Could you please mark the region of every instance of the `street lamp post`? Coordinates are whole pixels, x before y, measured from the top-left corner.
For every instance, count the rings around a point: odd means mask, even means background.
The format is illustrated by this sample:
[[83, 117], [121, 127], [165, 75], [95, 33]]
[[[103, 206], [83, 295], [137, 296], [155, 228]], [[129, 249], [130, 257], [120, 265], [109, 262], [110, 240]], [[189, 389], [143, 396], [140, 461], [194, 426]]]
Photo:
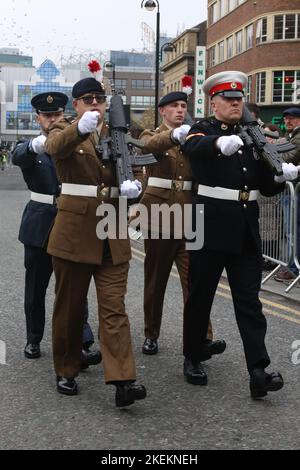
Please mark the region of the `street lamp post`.
[[115, 63], [114, 63], [110, 61], [106, 61], [103, 65], [106, 70], [109, 69], [113, 70], [112, 71], [112, 80], [110, 80], [111, 85], [111, 89], [113, 95], [115, 91], [115, 82], [116, 78], [115, 73]]
[[176, 46], [175, 44], [171, 42], [167, 42], [162, 45], [160, 49], [160, 53], [159, 58], [161, 63], [162, 60], [163, 52], [171, 52], [175, 51], [176, 53]]
[[159, 72], [160, 52], [160, 19], [159, 0], [143, 0], [141, 4], [141, 8], [145, 7], [148, 11], [152, 11], [157, 7], [156, 24], [156, 43], [155, 66], [155, 129], [158, 125], [158, 112], [159, 90], [159, 86], [160, 76]]

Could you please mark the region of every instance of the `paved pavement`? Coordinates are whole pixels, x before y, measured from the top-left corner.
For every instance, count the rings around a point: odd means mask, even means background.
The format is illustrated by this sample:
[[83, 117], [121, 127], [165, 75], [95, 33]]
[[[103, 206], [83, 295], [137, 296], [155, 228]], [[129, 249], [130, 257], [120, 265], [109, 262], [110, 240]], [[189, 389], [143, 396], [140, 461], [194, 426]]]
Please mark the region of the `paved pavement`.
[[[18, 175], [18, 170], [14, 168], [0, 175], [0, 300], [0, 449], [161, 449], [298, 449], [300, 430], [299, 370], [300, 356], [292, 347], [298, 339], [300, 349], [300, 311], [296, 291], [287, 299], [275, 293], [262, 292], [262, 300], [268, 323], [267, 344], [274, 370], [279, 370], [284, 374], [285, 388], [261, 401], [252, 401], [249, 396], [248, 379], [241, 342], [234, 318], [230, 293], [225, 278], [220, 282], [212, 313], [215, 337], [226, 339], [228, 346], [223, 355], [212, 359], [205, 364], [209, 379], [208, 387], [198, 387], [185, 383], [182, 374], [182, 295], [176, 271], [172, 273], [168, 286], [158, 356], [148, 357], [141, 354], [143, 339], [142, 293], [143, 287], [143, 253], [141, 244], [134, 243], [126, 304], [130, 320], [139, 381], [147, 386], [148, 398], [120, 412], [114, 405], [114, 387], [104, 385], [102, 366], [91, 367], [77, 378], [81, 394], [75, 397], [67, 397], [56, 394], [51, 349], [51, 317], [54, 283], [52, 278], [47, 299], [47, 320], [41, 358], [34, 361], [26, 360], [22, 354], [25, 341], [23, 303], [24, 270], [23, 265], [23, 246], [16, 240], [20, 218], [28, 196]], [[97, 329], [95, 289], [92, 285], [89, 294], [90, 322], [95, 333]], [[1, 364], [1, 349], [6, 344], [6, 364]]]

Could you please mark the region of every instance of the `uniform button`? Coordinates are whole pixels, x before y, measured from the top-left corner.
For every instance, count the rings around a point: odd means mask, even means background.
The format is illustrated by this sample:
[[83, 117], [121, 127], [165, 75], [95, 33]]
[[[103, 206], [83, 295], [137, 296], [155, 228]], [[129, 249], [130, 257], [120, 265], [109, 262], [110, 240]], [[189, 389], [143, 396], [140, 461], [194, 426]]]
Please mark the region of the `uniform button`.
[[245, 184], [244, 189], [247, 191], [248, 190], [248, 186], [246, 185]]
[[104, 187], [106, 185], [103, 183], [102, 182], [101, 187]]
[[238, 150], [238, 154], [241, 154], [239, 155], [243, 154], [243, 151], [242, 150]]
[[105, 169], [107, 167], [104, 165], [102, 165], [102, 168]]
[[79, 151], [80, 154], [83, 154], [84, 152], [81, 148]]
[[164, 154], [167, 156], [169, 156], [169, 153], [167, 152]]
[[247, 172], [248, 171], [247, 168], [244, 167], [243, 170], [243, 172]]
[[179, 166], [182, 168], [184, 166], [183, 162], [182, 164], [181, 162]]
[[178, 179], [181, 180], [184, 178], [181, 176], [179, 176]]
[[245, 203], [243, 206], [246, 210], [247, 206]]

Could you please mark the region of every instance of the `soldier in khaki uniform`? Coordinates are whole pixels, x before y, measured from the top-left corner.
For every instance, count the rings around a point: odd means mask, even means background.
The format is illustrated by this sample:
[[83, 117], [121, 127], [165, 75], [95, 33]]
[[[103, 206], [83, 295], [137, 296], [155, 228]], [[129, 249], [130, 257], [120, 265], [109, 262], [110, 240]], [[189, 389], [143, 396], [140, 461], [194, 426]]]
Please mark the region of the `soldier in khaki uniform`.
[[[129, 321], [124, 307], [129, 261], [131, 254], [129, 239], [98, 239], [96, 232], [96, 226], [100, 219], [96, 215], [97, 207], [105, 202], [118, 207], [119, 199], [119, 188], [117, 187], [115, 169], [112, 162], [103, 164], [97, 153], [96, 148], [99, 137], [108, 135], [108, 127], [103, 120], [106, 107], [106, 96], [102, 84], [94, 78], [87, 78], [75, 83], [72, 93], [74, 99], [73, 104], [79, 118], [74, 121], [63, 119], [54, 124], [46, 143], [47, 151], [54, 157], [57, 173], [62, 185], [61, 195], [58, 205], [58, 213], [49, 240], [48, 251], [53, 257], [53, 264], [56, 280], [53, 325], [53, 352], [58, 392], [68, 395], [77, 395], [77, 386], [75, 379], [80, 369], [81, 344], [84, 304], [92, 276], [94, 279], [98, 298], [101, 350], [103, 359], [105, 383], [116, 385], [116, 406], [126, 406], [132, 404], [135, 400], [145, 398], [147, 390], [141, 385], [135, 385], [136, 373], [131, 341]], [[133, 189], [137, 190], [136, 194], [121, 192], [124, 196], [137, 197], [138, 190], [132, 181]]]
[[[180, 144], [184, 142], [190, 126], [183, 124], [187, 111], [187, 94], [182, 92], [172, 92], [163, 97], [159, 104], [159, 110], [163, 120], [162, 125], [154, 131], [146, 130], [139, 137], [145, 142], [144, 153], [152, 153], [158, 158], [158, 163], [147, 168], [148, 183], [140, 203], [145, 205], [150, 213], [151, 205], [164, 203], [168, 205], [179, 204], [182, 208], [186, 204], [192, 204], [192, 173], [188, 160], [182, 152]], [[170, 239], [145, 239], [145, 255], [144, 273], [145, 277], [144, 300], [145, 341], [142, 350], [144, 354], [156, 354], [158, 350], [157, 340], [159, 336], [161, 324], [164, 298], [166, 287], [174, 260], [179, 273], [185, 303], [187, 298], [188, 288], [188, 254], [185, 247], [185, 238], [179, 239], [174, 238], [175, 225], [170, 227]], [[207, 337], [207, 359], [213, 354], [218, 354], [224, 351], [226, 345], [224, 341], [212, 341], [213, 335], [211, 325], [209, 326]], [[162, 226], [154, 227], [152, 222], [151, 229], [162, 233]], [[180, 225], [184, 223], [180, 220]]]

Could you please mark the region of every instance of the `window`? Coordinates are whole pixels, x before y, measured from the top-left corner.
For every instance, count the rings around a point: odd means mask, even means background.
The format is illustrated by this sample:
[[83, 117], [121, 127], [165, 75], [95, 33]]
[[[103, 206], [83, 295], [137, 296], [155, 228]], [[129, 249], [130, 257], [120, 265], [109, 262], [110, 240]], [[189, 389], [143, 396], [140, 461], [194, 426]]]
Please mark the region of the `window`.
[[256, 103], [265, 102], [265, 98], [266, 80], [266, 72], [261, 72], [256, 74]]
[[252, 24], [246, 27], [246, 49], [248, 49], [252, 47], [253, 45], [253, 24]]
[[243, 50], [243, 34], [242, 30], [241, 30], [236, 33], [236, 54], [238, 54], [242, 52]]
[[216, 65], [216, 46], [213, 46], [210, 50], [210, 65], [211, 67], [215, 65]]
[[219, 43], [218, 44], [219, 59], [219, 63], [224, 61], [224, 41], [222, 41]]
[[120, 89], [126, 89], [127, 87], [127, 79], [115, 79], [115, 88]]
[[237, 0], [229, 0], [229, 11], [231, 11], [236, 8], [237, 4]]
[[251, 102], [251, 97], [252, 81], [252, 76], [250, 76], [252, 75], [248, 76], [248, 80], [247, 85], [246, 94], [245, 98], [246, 102]]
[[274, 21], [274, 40], [278, 40], [291, 39], [300, 38], [300, 14], [294, 15], [296, 14], [289, 14], [285, 15], [276, 15]]
[[289, 71], [273, 71], [273, 102], [292, 102], [296, 100], [296, 96], [297, 92], [296, 92], [298, 81], [300, 85], [300, 71], [287, 70]]
[[231, 36], [226, 40], [227, 42], [227, 59], [231, 58], [233, 54], [233, 36]]
[[154, 105], [155, 101], [155, 97], [151, 96], [132, 96], [131, 99], [131, 104], [134, 105], [148, 107]]
[[256, 44], [259, 44], [267, 41], [267, 18], [262, 18], [258, 20], [256, 27]]
[[228, 11], [227, 10], [228, 4], [228, 0], [220, 0], [220, 17], [222, 17], [226, 15]]
[[219, 18], [219, 6], [218, 1], [211, 6], [211, 24], [215, 23]]
[[133, 79], [132, 82], [132, 89], [155, 89], [155, 84], [153, 80], [147, 80], [137, 79]]

